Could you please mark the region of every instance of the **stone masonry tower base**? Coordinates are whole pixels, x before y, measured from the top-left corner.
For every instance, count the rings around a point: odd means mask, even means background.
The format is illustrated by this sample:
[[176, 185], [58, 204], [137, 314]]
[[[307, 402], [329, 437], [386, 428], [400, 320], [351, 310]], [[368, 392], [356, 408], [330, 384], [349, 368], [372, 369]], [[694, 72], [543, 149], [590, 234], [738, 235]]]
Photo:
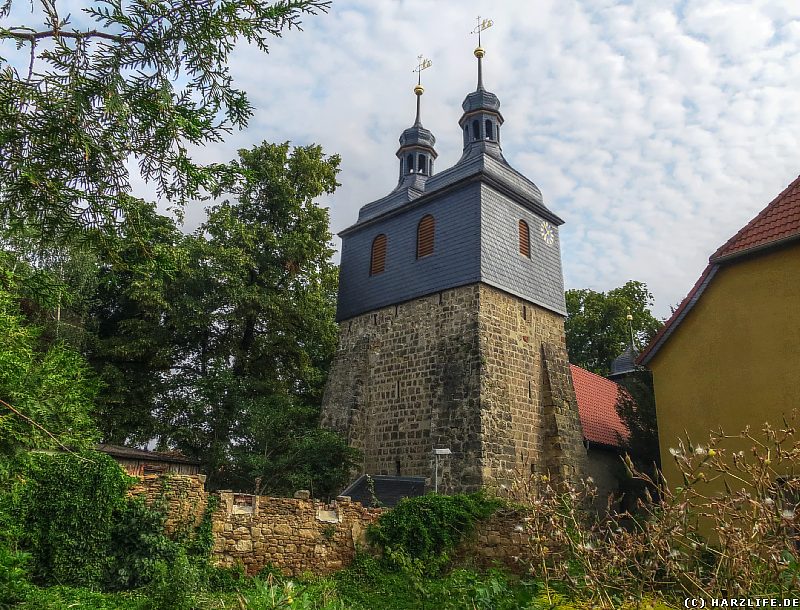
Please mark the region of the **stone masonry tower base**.
[[433, 448], [450, 448], [453, 456], [441, 459], [439, 489], [449, 493], [504, 486], [516, 477], [536, 472], [560, 479], [575, 479], [583, 474], [586, 457], [578, 411], [566, 353], [563, 316], [483, 283], [450, 289], [352, 317], [340, 323], [340, 339], [323, 401], [322, 425], [341, 433], [364, 454], [362, 473], [433, 477]]

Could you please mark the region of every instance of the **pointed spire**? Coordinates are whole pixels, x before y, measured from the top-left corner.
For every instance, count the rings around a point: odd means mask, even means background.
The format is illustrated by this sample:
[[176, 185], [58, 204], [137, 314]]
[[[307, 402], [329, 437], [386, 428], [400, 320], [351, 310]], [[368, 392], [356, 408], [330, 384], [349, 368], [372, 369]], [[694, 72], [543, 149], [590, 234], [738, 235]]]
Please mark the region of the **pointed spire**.
[[416, 116], [414, 126], [421, 126], [420, 113], [421, 97], [424, 92], [424, 89], [421, 84], [421, 75], [422, 71], [432, 66], [432, 61], [426, 58], [422, 55], [418, 55], [418, 65], [413, 71], [418, 73], [418, 82], [414, 89], [414, 92], [417, 97], [416, 104]]
[[476, 28], [470, 33], [478, 35], [478, 45], [474, 52], [475, 57], [478, 59], [478, 79], [477, 90], [480, 91], [486, 90], [484, 88], [482, 76], [482, 59], [485, 55], [485, 51], [481, 46], [481, 32], [493, 26], [493, 21], [490, 19], [482, 19], [478, 15]]

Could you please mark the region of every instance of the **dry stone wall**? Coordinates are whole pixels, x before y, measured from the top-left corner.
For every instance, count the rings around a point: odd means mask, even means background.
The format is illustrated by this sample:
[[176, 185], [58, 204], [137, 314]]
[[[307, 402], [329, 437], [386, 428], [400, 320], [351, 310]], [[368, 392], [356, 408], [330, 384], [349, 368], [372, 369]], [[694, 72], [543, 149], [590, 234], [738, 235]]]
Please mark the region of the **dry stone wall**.
[[514, 573], [527, 573], [534, 558], [531, 548], [530, 537], [525, 524], [526, 513], [521, 510], [501, 509], [485, 520], [476, 523], [474, 529], [467, 538], [459, 545], [454, 554], [454, 560], [458, 563], [470, 564], [481, 568], [502, 567]]
[[360, 503], [340, 502], [326, 504], [310, 499], [275, 498], [263, 496], [247, 496], [225, 492], [220, 494], [220, 506], [212, 517], [212, 529], [214, 541], [212, 560], [218, 565], [229, 567], [241, 562], [248, 573], [253, 574], [268, 566], [273, 566], [287, 575], [296, 576], [306, 572], [325, 574], [349, 565], [353, 558], [357, 546], [366, 543], [365, 535], [367, 526], [377, 519], [382, 510], [363, 507]]
[[[276, 498], [229, 492], [218, 492], [218, 507], [211, 516], [213, 541], [212, 560], [216, 565], [230, 567], [240, 563], [253, 575], [269, 565], [292, 577], [305, 573], [326, 574], [350, 565], [358, 545], [366, 545], [366, 528], [377, 520], [384, 509], [363, 507], [360, 503], [343, 501], [327, 504], [310, 499]], [[474, 530], [455, 552], [454, 559], [483, 567], [502, 566], [513, 571], [525, 571], [531, 560], [527, 536], [524, 529], [525, 512], [502, 509], [486, 520], [477, 523]], [[148, 503], [162, 502], [167, 511], [169, 531], [173, 533], [189, 524], [199, 524], [203, 519], [210, 494], [203, 490], [204, 475], [153, 475], [142, 478], [130, 493], [144, 498]]]
[[[277, 498], [229, 492], [217, 492], [218, 504], [211, 516], [213, 545], [212, 560], [216, 565], [228, 567], [241, 563], [249, 574], [255, 574], [269, 565], [292, 577], [305, 573], [325, 574], [349, 565], [354, 556], [357, 546], [366, 544], [366, 528], [381, 515], [382, 509], [367, 508], [358, 503], [344, 501], [327, 504], [311, 499]], [[210, 495], [203, 488], [205, 475], [147, 475], [131, 490], [131, 494], [144, 498], [147, 503], [164, 506], [167, 516], [167, 532], [171, 534], [190, 532], [203, 521]]]
[[202, 475], [154, 474], [141, 477], [138, 483], [129, 491], [129, 495], [142, 497], [149, 506], [155, 504], [163, 508], [167, 516], [165, 527], [168, 534], [174, 534], [194, 529], [200, 524], [205, 513], [208, 501], [208, 495], [204, 488], [206, 477]]

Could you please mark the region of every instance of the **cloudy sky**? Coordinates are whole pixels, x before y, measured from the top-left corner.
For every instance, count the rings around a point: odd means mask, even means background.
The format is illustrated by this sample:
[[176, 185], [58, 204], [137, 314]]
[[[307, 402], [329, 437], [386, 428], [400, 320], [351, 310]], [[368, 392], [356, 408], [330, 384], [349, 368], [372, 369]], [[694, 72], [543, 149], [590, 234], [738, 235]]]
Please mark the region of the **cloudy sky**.
[[[712, 253], [800, 173], [800, 0], [628, 0], [508, 0], [493, 3], [463, 0], [334, 0], [330, 13], [305, 19], [303, 32], [292, 31], [275, 40], [267, 57], [247, 46], [238, 47], [232, 62], [233, 79], [247, 92], [256, 110], [247, 129], [197, 153], [203, 161], [222, 161], [263, 140], [321, 144], [327, 152], [342, 155], [341, 189], [322, 203], [330, 208], [334, 233], [355, 222], [359, 206], [387, 194], [396, 184], [398, 135], [413, 122], [416, 55], [424, 54], [434, 65], [424, 72], [423, 123], [437, 137], [438, 171], [452, 165], [461, 154], [460, 102], [475, 85], [474, 37], [469, 35], [479, 13], [495, 21], [483, 40], [485, 85], [500, 97], [504, 117], [503, 152], [511, 164], [541, 187], [547, 206], [567, 221], [561, 231], [566, 286], [608, 290], [632, 278], [647, 283], [655, 296], [655, 314], [663, 316], [686, 295]], [[203, 216], [199, 207], [187, 210], [187, 228], [192, 229]], [[138, 194], [152, 198], [149, 189], [136, 182]]]

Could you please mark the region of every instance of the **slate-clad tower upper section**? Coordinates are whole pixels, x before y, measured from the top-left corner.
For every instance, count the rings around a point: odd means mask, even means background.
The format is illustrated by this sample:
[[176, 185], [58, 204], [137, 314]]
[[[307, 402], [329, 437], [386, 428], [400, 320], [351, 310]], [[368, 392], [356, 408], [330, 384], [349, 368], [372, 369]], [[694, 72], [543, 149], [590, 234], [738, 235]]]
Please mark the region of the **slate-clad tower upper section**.
[[463, 155], [453, 167], [434, 175], [433, 163], [436, 158], [434, 135], [422, 126], [420, 119], [421, 86], [416, 87], [417, 113], [414, 125], [403, 132], [397, 154], [401, 164], [398, 185], [389, 195], [361, 207], [357, 223], [341, 232], [342, 244], [337, 320], [342, 321], [373, 310], [451, 288], [482, 282], [563, 315], [565, 310], [558, 227], [564, 222], [544, 206], [540, 189], [508, 164], [502, 153], [500, 135], [503, 118], [498, 97], [484, 88], [482, 70], [483, 48], [475, 51], [478, 62], [478, 88], [465, 97], [460, 125], [463, 142]]

